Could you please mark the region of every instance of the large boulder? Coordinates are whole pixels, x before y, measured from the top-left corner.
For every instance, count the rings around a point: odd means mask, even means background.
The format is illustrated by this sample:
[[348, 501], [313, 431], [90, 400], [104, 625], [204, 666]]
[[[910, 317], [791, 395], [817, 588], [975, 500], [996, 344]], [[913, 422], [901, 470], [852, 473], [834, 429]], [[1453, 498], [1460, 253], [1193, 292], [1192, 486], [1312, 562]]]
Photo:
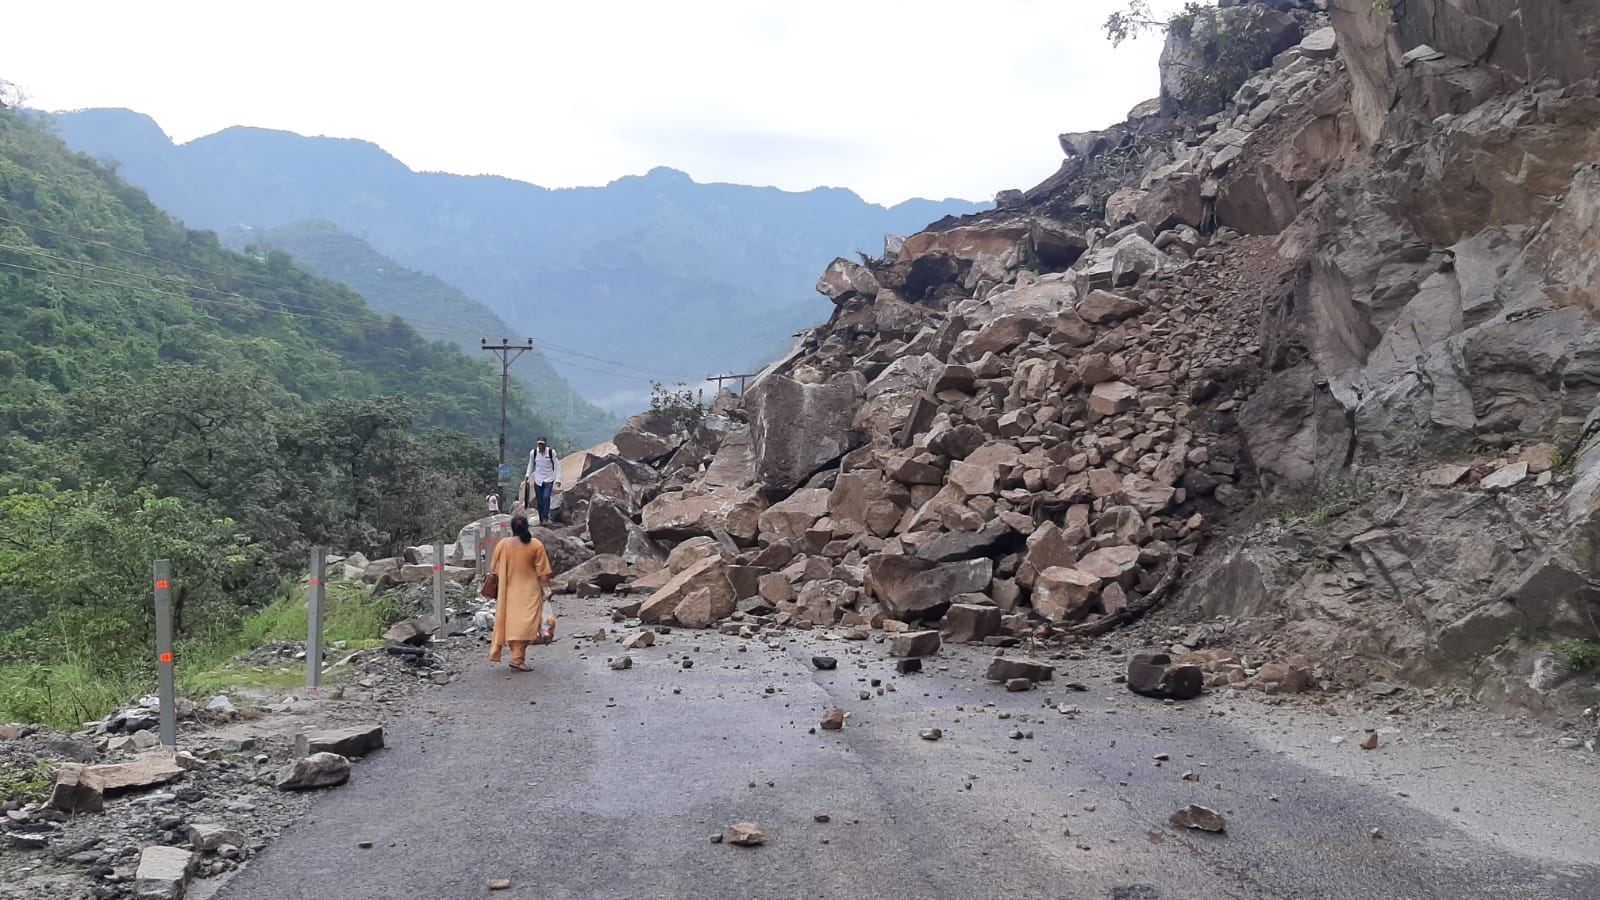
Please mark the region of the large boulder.
[[767, 504], [757, 489], [717, 488], [707, 492], [691, 488], [661, 494], [644, 507], [641, 514], [641, 525], [649, 536], [656, 539], [679, 540], [695, 536], [710, 536], [720, 531], [742, 543], [753, 543], [759, 531], [759, 517]]
[[1136, 219], [1147, 224], [1157, 233], [1182, 225], [1199, 228], [1203, 225], [1205, 217], [1201, 179], [1196, 175], [1185, 173], [1173, 176], [1154, 185], [1138, 199], [1134, 215]]
[[835, 533], [848, 532], [855, 533], [866, 532], [885, 538], [895, 530], [911, 500], [909, 490], [903, 485], [886, 479], [882, 472], [874, 469], [866, 469], [840, 474], [828, 499], [827, 511], [835, 523]]
[[719, 610], [725, 610], [718, 619], [732, 613], [737, 592], [729, 579], [726, 565], [720, 556], [707, 556], [675, 575], [645, 601], [638, 612], [642, 622], [654, 624], [677, 620], [678, 608], [694, 597], [688, 612], [692, 621], [702, 623], [695, 627], [704, 627], [710, 621], [701, 621]]
[[1096, 575], [1071, 566], [1055, 566], [1040, 571], [1034, 578], [1032, 598], [1032, 604], [1036, 613], [1048, 620], [1058, 622], [1078, 619], [1088, 614], [1096, 600], [1103, 579]]
[[665, 458], [683, 444], [686, 436], [669, 418], [653, 413], [647, 412], [631, 416], [613, 439], [619, 455], [628, 461], [643, 462]]
[[918, 557], [879, 554], [867, 559], [865, 584], [889, 616], [904, 621], [919, 621], [925, 619], [936, 619], [948, 609], [956, 595], [966, 593], [979, 593], [988, 589], [993, 574], [993, 561], [986, 559], [969, 560], [944, 564], [936, 564]]
[[759, 517], [759, 527], [762, 538], [767, 541], [786, 540], [800, 540], [817, 521], [828, 514], [830, 491], [822, 488], [796, 490], [792, 495], [764, 510]]
[[839, 304], [859, 296], [872, 299], [880, 292], [877, 279], [867, 267], [843, 258], [836, 258], [829, 265], [816, 285], [816, 290], [835, 303]]
[[746, 409], [750, 416], [750, 439], [754, 449], [756, 478], [771, 493], [784, 497], [816, 473], [859, 445], [859, 437], [851, 427], [858, 401], [856, 384], [848, 380], [808, 385], [782, 375], [771, 375], [760, 380], [746, 395]]

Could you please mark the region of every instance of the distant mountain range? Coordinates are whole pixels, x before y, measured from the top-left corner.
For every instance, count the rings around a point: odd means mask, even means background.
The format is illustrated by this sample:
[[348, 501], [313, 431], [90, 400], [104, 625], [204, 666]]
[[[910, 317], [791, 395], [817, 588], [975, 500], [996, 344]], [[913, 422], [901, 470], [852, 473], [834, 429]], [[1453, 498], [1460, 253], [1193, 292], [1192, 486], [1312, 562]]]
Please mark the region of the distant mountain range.
[[[118, 164], [120, 174], [188, 223], [240, 239], [247, 228], [267, 231], [293, 225], [295, 253], [322, 274], [352, 282], [313, 260], [331, 254], [314, 246], [324, 240], [349, 247], [344, 230], [405, 267], [436, 276], [465, 293], [439, 297], [401, 314], [418, 327], [493, 325], [462, 302], [476, 298], [520, 336], [533, 336], [553, 366], [585, 397], [615, 412], [633, 412], [646, 404], [651, 380], [695, 382], [711, 373], [752, 371], [788, 347], [792, 332], [823, 319], [831, 309], [812, 287], [833, 256], [880, 252], [884, 234], [910, 234], [945, 215], [971, 213], [989, 205], [957, 200], [911, 200], [885, 209], [838, 187], [791, 193], [768, 187], [696, 183], [683, 173], [663, 167], [595, 188], [549, 189], [501, 177], [414, 172], [374, 144], [238, 126], [176, 146], [150, 117], [126, 110], [101, 109], [54, 114], [55, 130], [74, 149]], [[337, 227], [304, 225], [314, 219]]]
[[[481, 348], [481, 337], [510, 335], [514, 331], [493, 311], [437, 277], [408, 269], [378, 252], [361, 239], [324, 220], [314, 220], [268, 229], [241, 227], [223, 233], [224, 242], [240, 248], [254, 248], [257, 252], [279, 250], [291, 254], [300, 264], [321, 277], [341, 282], [362, 294], [373, 311], [406, 319], [425, 337], [454, 344], [471, 356], [488, 358]], [[540, 352], [525, 355], [510, 368], [514, 380], [528, 388], [536, 410], [548, 421], [560, 423], [567, 436], [581, 446], [591, 446], [609, 439], [621, 424], [619, 418], [598, 408], [581, 398]]]

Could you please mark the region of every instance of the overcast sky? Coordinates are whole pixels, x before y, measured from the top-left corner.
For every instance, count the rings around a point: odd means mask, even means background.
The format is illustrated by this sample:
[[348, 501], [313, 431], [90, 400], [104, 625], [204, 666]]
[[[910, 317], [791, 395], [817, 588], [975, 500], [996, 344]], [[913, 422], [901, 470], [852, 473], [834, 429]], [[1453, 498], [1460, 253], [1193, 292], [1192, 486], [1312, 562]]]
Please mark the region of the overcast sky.
[[1060, 160], [1057, 133], [1103, 127], [1157, 92], [1156, 38], [1110, 48], [1099, 24], [1126, 0], [622, 0], [618, 2], [410, 2], [167, 0], [142, 3], [93, 1], [18, 4], [4, 16], [8, 39], [0, 76], [21, 86], [36, 109], [127, 107], [150, 115], [180, 143], [236, 124], [374, 141], [416, 170], [499, 174], [551, 187], [600, 184], [662, 164], [682, 170], [696, 179], [806, 189], [820, 185], [849, 187], [871, 201], [889, 204], [914, 196], [989, 199], [998, 189], [1030, 187], [1053, 172]]

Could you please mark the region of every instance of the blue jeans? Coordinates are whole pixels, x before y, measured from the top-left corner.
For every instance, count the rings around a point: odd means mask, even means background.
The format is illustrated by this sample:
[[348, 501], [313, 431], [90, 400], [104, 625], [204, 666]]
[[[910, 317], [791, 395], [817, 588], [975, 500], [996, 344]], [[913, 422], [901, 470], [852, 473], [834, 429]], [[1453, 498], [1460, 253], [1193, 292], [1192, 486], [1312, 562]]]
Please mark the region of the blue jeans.
[[553, 491], [553, 481], [541, 484], [535, 484], [535, 497], [540, 524], [547, 523], [550, 519], [550, 509]]

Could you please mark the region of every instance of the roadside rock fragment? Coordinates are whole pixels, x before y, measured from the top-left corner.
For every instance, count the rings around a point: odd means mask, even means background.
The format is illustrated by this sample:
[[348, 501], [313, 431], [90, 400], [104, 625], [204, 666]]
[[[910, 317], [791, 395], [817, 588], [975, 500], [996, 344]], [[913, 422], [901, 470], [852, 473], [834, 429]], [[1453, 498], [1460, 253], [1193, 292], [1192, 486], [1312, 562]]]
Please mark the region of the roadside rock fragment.
[[1019, 678], [1031, 681], [1046, 681], [1053, 677], [1053, 667], [1045, 663], [1036, 660], [1007, 657], [993, 657], [986, 673], [986, 678], [993, 681], [1006, 682]]
[[385, 746], [383, 728], [379, 725], [367, 725], [347, 728], [315, 731], [296, 736], [296, 751], [298, 755], [304, 757], [319, 753], [332, 753], [347, 757], [362, 757]]
[[891, 655], [901, 657], [918, 657], [931, 655], [937, 652], [941, 646], [940, 632], [929, 630], [906, 632], [895, 636], [892, 641], [890, 651]]
[[1219, 833], [1226, 831], [1226, 819], [1214, 810], [1203, 806], [1192, 804], [1175, 812], [1168, 820], [1173, 827]]
[[350, 760], [338, 754], [327, 752], [319, 752], [296, 760], [283, 768], [275, 785], [282, 791], [307, 790], [340, 785], [348, 781], [351, 768]]
[[836, 731], [842, 729], [845, 717], [845, 711], [839, 708], [835, 708], [827, 711], [824, 715], [821, 722], [821, 726], [823, 730]]
[[178, 847], [160, 846], [150, 846], [141, 852], [134, 879], [134, 896], [142, 900], [182, 900], [192, 871], [194, 856], [190, 851]]
[[1157, 698], [1180, 700], [1192, 699], [1201, 693], [1204, 675], [1200, 667], [1192, 665], [1173, 665], [1170, 655], [1159, 654], [1137, 654], [1130, 660], [1126, 680], [1129, 690], [1142, 695]]
[[740, 846], [752, 847], [764, 844], [768, 838], [754, 823], [746, 822], [740, 822], [729, 826], [724, 835], [724, 840], [728, 843]]

